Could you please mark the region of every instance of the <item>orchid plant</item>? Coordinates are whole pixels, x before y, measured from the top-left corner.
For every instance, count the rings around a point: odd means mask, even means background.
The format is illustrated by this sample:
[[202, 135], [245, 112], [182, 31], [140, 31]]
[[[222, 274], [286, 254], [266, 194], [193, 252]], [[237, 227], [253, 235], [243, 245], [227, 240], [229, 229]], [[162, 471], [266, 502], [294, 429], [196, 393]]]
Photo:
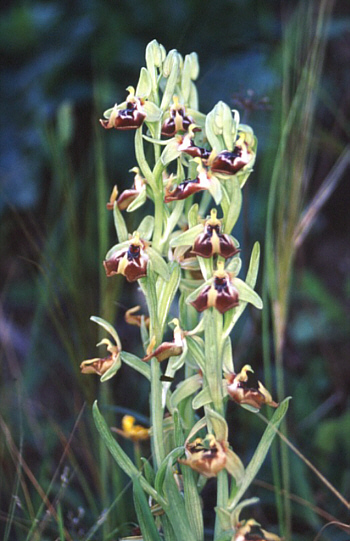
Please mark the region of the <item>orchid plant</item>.
[[[142, 67], [136, 88], [128, 87], [126, 101], [106, 110], [101, 125], [106, 129], [135, 130], [135, 164], [131, 170], [135, 175], [132, 186], [121, 193], [114, 187], [107, 206], [113, 213], [118, 242], [109, 250], [103, 263], [108, 277], [121, 273], [129, 282], [136, 282], [144, 295], [149, 315], [136, 315], [140, 307], [130, 307], [125, 316], [127, 323], [139, 325], [144, 358], [122, 349], [122, 341], [113, 325], [97, 316], [91, 318], [110, 335], [99, 343], [107, 348], [107, 357], [83, 361], [80, 368], [84, 374], [97, 373], [103, 382], [115, 376], [123, 362], [142, 374], [150, 383], [150, 428], [137, 425], [133, 416], [124, 417], [121, 428], [109, 429], [95, 401], [93, 413], [97, 429], [115, 460], [131, 479], [140, 533], [126, 539], [181, 541], [204, 541], [204, 531], [201, 500], [201, 492], [209, 477], [217, 479], [216, 520], [213, 541], [278, 540], [279, 536], [266, 532], [253, 518], [240, 518], [246, 507], [257, 502], [257, 498], [242, 499], [260, 468], [288, 406], [288, 399], [278, 405], [255, 375], [251, 365], [234, 368], [230, 335], [248, 303], [260, 310], [264, 306], [255, 288], [259, 263], [259, 243], [253, 246], [248, 271], [244, 280], [238, 277], [241, 267], [239, 242], [231, 234], [240, 214], [243, 188], [253, 169], [258, 143], [251, 127], [240, 123], [239, 113], [220, 100], [207, 115], [199, 111], [195, 82], [200, 72], [196, 53], [182, 57], [175, 49], [168, 52], [155, 39], [146, 47], [146, 67]], [[230, 429], [224, 417], [228, 399], [256, 414], [264, 404], [276, 409], [249, 464], [244, 464], [229, 443]], [[143, 458], [135, 465], [117, 440], [120, 435], [130, 439], [136, 444], [150, 437], [151, 459]], [[154, 213], [143, 218], [136, 231], [129, 234], [123, 215], [141, 208], [148, 198], [153, 202]], [[168, 324], [173, 329], [173, 340], [164, 340]], [[175, 373], [180, 383], [174, 385]]]

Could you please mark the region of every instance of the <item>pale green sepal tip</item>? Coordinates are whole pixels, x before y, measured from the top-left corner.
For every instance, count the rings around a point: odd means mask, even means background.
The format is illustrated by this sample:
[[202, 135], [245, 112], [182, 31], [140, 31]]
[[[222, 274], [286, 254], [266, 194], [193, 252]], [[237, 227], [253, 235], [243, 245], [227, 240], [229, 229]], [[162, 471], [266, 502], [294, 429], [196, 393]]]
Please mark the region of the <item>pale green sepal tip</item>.
[[154, 227], [154, 217], [150, 215], [146, 215], [140, 223], [137, 229], [141, 239], [148, 240], [152, 238]]
[[142, 107], [146, 114], [146, 122], [157, 122], [161, 119], [162, 113], [161, 109], [154, 103], [150, 101], [146, 101], [143, 105]]
[[100, 380], [102, 383], [112, 378], [119, 370], [121, 366], [121, 359], [119, 354], [117, 357], [117, 358], [109, 369], [101, 376]]
[[146, 189], [144, 188], [139, 194], [128, 206], [126, 210], [128, 212], [133, 212], [142, 206], [143, 206], [146, 201], [147, 197], [146, 193]]
[[138, 83], [136, 88], [135, 95], [139, 98], [146, 98], [151, 94], [152, 88], [152, 84], [151, 77], [147, 69], [143, 67], [142, 66], [140, 73], [140, 75]]

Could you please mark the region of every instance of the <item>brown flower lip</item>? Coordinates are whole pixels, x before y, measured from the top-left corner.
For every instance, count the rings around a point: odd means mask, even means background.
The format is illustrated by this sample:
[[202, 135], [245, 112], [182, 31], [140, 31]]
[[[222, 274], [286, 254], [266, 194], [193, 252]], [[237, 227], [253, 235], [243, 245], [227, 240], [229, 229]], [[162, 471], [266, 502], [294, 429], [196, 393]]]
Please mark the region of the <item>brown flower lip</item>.
[[183, 351], [183, 345], [184, 341], [183, 336], [183, 332], [179, 326], [179, 321], [176, 319], [174, 319], [175, 327], [173, 332], [174, 340], [171, 342], [164, 342], [158, 346], [154, 351], [155, 336], [151, 341], [147, 349], [147, 354], [142, 360], [146, 362], [150, 360], [151, 358], [156, 357], [158, 362], [161, 362], [173, 356], [179, 356]]
[[226, 150], [219, 153], [214, 159], [211, 165], [211, 170], [214, 172], [230, 175], [234, 175], [239, 171], [246, 165], [248, 164], [251, 158], [251, 155], [248, 150], [246, 143], [243, 143], [244, 146], [241, 148], [236, 146], [232, 152]]
[[98, 345], [106, 344], [109, 355], [103, 358], [97, 358], [89, 359], [84, 361], [80, 364], [81, 374], [96, 374], [102, 376], [111, 368], [113, 364], [120, 361], [120, 350], [118, 345], [113, 345], [109, 340], [105, 338]]
[[186, 180], [182, 182], [172, 191], [168, 189], [168, 187], [165, 188], [165, 196], [164, 200], [166, 204], [167, 203], [174, 201], [186, 199], [188, 197], [200, 191], [207, 189], [206, 187], [202, 185], [198, 177], [193, 180]]
[[125, 109], [121, 109], [117, 110], [116, 115], [112, 113], [109, 119], [100, 119], [100, 123], [105, 129], [109, 129], [114, 128], [120, 130], [130, 130], [139, 128], [142, 124], [145, 118], [146, 118], [146, 114], [142, 111], [140, 105], [142, 103], [135, 99], [135, 101], [131, 101], [127, 102]]
[[277, 408], [279, 404], [272, 400], [271, 394], [267, 390], [255, 376], [252, 369], [249, 365], [245, 365], [239, 374], [226, 374], [227, 384], [227, 391], [232, 400], [241, 405], [248, 405], [256, 409], [260, 410], [261, 406], [265, 404]]
[[227, 451], [226, 442], [219, 442], [212, 435], [211, 437], [207, 436], [209, 440], [209, 445], [204, 445], [204, 440], [197, 438], [191, 443], [187, 443], [185, 447], [186, 459], [180, 459], [177, 461], [181, 464], [187, 465], [207, 478], [214, 477], [226, 466], [227, 457], [226, 455]]
[[220, 264], [220, 268], [214, 272], [214, 278], [212, 284], [205, 287], [194, 301], [190, 302], [199, 313], [211, 307], [215, 307], [222, 314], [234, 307], [238, 306], [239, 302], [239, 295], [231, 280], [229, 273], [224, 271]]
[[194, 254], [205, 258], [209, 258], [215, 254], [217, 254], [227, 259], [237, 254], [240, 250], [235, 245], [231, 237], [228, 235], [221, 233], [221, 222], [216, 217], [216, 209], [212, 209], [210, 219], [206, 221], [204, 232], [197, 237], [193, 246], [192, 251]]
[[167, 137], [173, 137], [177, 132], [182, 131], [186, 132], [190, 126], [193, 122], [192, 118], [186, 115], [185, 107], [179, 103], [178, 97], [174, 96], [174, 104], [170, 108], [170, 117], [162, 124], [161, 134]]
[[120, 250], [113, 255], [110, 259], [104, 261], [103, 263], [108, 277], [118, 274], [124, 275], [129, 282], [133, 282], [143, 277], [147, 276], [147, 266], [149, 258], [145, 251], [146, 245], [143, 241], [139, 239], [138, 234], [135, 234], [131, 240], [128, 248]]

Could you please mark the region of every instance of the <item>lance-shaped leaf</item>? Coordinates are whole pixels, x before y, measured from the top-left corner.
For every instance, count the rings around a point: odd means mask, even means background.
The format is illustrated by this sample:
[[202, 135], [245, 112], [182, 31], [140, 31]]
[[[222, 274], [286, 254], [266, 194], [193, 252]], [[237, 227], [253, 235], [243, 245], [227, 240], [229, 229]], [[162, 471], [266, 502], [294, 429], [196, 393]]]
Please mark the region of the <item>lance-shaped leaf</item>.
[[146, 193], [146, 189], [145, 188], [140, 191], [140, 192], [136, 198], [129, 204], [126, 210], [128, 212], [133, 212], [142, 206], [146, 201], [147, 197]]
[[263, 308], [263, 304], [261, 299], [259, 295], [245, 282], [238, 278], [234, 278], [234, 284], [237, 289], [239, 293], [239, 299], [242, 301], [248, 302], [254, 305], [256, 308], [261, 309]]
[[133, 354], [128, 352], [122, 351], [121, 353], [121, 357], [124, 362], [129, 366], [136, 370], [136, 371], [140, 373], [149, 380], [151, 379], [151, 373], [150, 366], [142, 361], [140, 358]]
[[171, 403], [173, 408], [177, 407], [181, 401], [187, 398], [196, 392], [201, 388], [202, 384], [202, 377], [198, 374], [196, 374], [186, 379], [180, 383], [172, 394], [171, 399]]
[[208, 407], [206, 410], [206, 414], [207, 414], [210, 420], [217, 440], [224, 441], [228, 441], [228, 428], [227, 423], [223, 416], [217, 412]]
[[[260, 246], [257, 241], [254, 245], [251, 256], [250, 261], [249, 267], [246, 278], [246, 283], [252, 288], [254, 288], [256, 283], [258, 273], [260, 256]], [[247, 304], [246, 302], [241, 302], [238, 307], [232, 309], [226, 312], [224, 322], [224, 336], [227, 337], [230, 333], [234, 326], [245, 309]]]
[[203, 374], [205, 374], [205, 366], [204, 347], [204, 343], [202, 339], [198, 337], [187, 336], [186, 339], [188, 349], [193, 358], [198, 365]]
[[91, 316], [89, 320], [93, 321], [105, 329], [113, 338], [115, 342], [120, 350], [122, 349], [121, 342], [118, 334], [116, 330], [110, 323], [103, 319], [97, 316]]
[[234, 510], [251, 483], [255, 478], [259, 470], [265, 459], [276, 433], [276, 432], [288, 409], [288, 404], [291, 397], [287, 397], [279, 406], [272, 417], [260, 441], [250, 462], [245, 471], [245, 474], [240, 487], [235, 495], [229, 502], [229, 510]]
[[96, 400], [93, 405], [93, 416], [96, 427], [101, 437], [114, 459], [127, 475], [131, 478], [138, 477], [142, 487], [153, 499], [162, 505], [164, 501], [140, 473], [136, 467], [128, 456], [113, 437], [110, 430], [100, 412]]
[[136, 476], [133, 479], [133, 494], [136, 514], [143, 538], [144, 541], [161, 541], [161, 538], [155, 523], [154, 517], [153, 517], [146, 497], [139, 480]]

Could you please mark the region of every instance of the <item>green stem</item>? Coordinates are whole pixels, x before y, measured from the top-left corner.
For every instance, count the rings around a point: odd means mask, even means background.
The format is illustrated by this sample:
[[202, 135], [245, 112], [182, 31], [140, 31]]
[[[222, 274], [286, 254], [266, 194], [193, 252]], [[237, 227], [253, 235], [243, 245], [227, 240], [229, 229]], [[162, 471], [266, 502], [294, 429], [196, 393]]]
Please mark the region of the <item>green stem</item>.
[[[226, 509], [228, 504], [229, 491], [228, 480], [228, 474], [226, 470], [223, 470], [218, 473], [217, 480], [217, 507], [220, 508]], [[221, 527], [219, 522], [218, 517], [216, 517], [214, 539], [217, 539], [222, 532], [223, 531]]]
[[161, 373], [159, 364], [156, 358], [151, 359], [151, 384], [150, 403], [151, 415], [152, 437], [152, 448], [154, 468], [156, 472], [165, 457], [165, 450], [163, 438], [163, 419], [162, 396], [162, 384], [160, 380]]

